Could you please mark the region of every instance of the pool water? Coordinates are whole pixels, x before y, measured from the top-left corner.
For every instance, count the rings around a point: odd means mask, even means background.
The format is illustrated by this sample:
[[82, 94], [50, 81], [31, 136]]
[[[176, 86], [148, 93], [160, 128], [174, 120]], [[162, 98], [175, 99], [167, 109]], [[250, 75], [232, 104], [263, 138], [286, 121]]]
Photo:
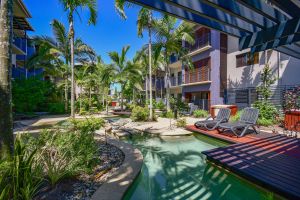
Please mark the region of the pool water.
[[127, 192], [124, 199], [137, 200], [148, 200], [159, 199], [163, 200], [176, 199], [209, 199], [213, 200], [218, 199], [234, 200], [243, 199], [255, 200], [264, 199], [273, 199], [273, 194], [245, 181], [230, 173], [207, 162], [204, 155], [200, 152], [227, 145], [227, 144], [204, 136], [196, 135], [173, 138], [163, 138], [152, 136], [134, 136], [124, 139], [142, 151], [144, 158], [144, 163], [140, 174], [133, 184]]

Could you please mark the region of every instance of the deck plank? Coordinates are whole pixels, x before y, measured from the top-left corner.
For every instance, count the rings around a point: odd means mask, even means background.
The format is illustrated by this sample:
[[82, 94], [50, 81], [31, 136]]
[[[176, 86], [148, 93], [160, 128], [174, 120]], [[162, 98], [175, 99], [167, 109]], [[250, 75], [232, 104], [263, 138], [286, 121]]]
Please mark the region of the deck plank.
[[206, 155], [208, 160], [229, 170], [247, 179], [280, 195], [289, 199], [300, 199], [300, 172], [299, 168], [300, 164], [300, 140], [295, 138], [290, 138], [283, 136], [273, 135], [273, 136], [261, 139], [251, 140], [245, 143], [240, 143], [203, 152], [202, 153]]

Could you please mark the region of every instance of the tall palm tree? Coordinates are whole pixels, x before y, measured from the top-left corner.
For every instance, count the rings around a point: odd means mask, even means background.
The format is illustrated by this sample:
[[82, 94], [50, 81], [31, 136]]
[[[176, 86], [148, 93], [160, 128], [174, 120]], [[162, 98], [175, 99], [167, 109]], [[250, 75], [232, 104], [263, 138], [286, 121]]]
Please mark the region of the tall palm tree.
[[75, 98], [74, 94], [75, 92], [74, 71], [74, 38], [75, 34], [74, 25], [74, 15], [75, 13], [79, 14], [78, 9], [88, 8], [89, 12], [89, 18], [88, 23], [91, 24], [95, 25], [96, 24], [97, 12], [97, 0], [60, 0], [63, 6], [65, 11], [68, 13], [69, 29], [70, 48], [71, 60], [70, 65], [71, 63], [71, 117], [74, 118], [75, 116], [75, 109], [74, 104]]
[[110, 57], [112, 61], [112, 65], [114, 66], [117, 73], [116, 79], [117, 81], [116, 82], [120, 83], [121, 87], [121, 109], [123, 112], [123, 102], [124, 94], [123, 92], [125, 88], [127, 81], [132, 77], [137, 75], [141, 75], [142, 73], [140, 69], [140, 66], [137, 60], [129, 61], [127, 60], [126, 56], [130, 47], [128, 46], [126, 46], [122, 48], [122, 51], [120, 55], [118, 52], [112, 51], [114, 52], [109, 52], [109, 57]]
[[0, 5], [0, 11], [1, 9], [0, 16], [0, 159], [5, 157], [13, 153], [13, 133], [12, 110], [12, 105], [11, 82], [11, 60], [12, 30], [13, 30], [12, 26], [13, 11], [12, 6], [13, 8], [13, 0], [1, 0]]
[[166, 89], [166, 93], [167, 109], [170, 110], [170, 101], [169, 103], [170, 95], [170, 70], [169, 65], [170, 59], [169, 59], [172, 54], [178, 54], [186, 65], [191, 65], [189, 57], [185, 56], [187, 52], [182, 46], [182, 40], [192, 44], [194, 43], [194, 39], [192, 35], [193, 30], [190, 26], [185, 23], [181, 23], [181, 24], [177, 26], [179, 20], [175, 18], [168, 15], [164, 15], [161, 19], [155, 21], [154, 24], [156, 38], [156, 42], [153, 45], [156, 52], [155, 55], [160, 55], [161, 52], [164, 58], [165, 72]]
[[[152, 23], [153, 25], [152, 11], [148, 9], [144, 8], [142, 8], [139, 12], [138, 16], [138, 20], [137, 24], [138, 28], [138, 36], [142, 37], [143, 35], [143, 31], [146, 29], [148, 32], [148, 40], [149, 38], [148, 47], [148, 54], [149, 58], [148, 60], [149, 68], [148, 66], [149, 74], [149, 86], [150, 96], [149, 94], [150, 102], [150, 114], [149, 118], [152, 122], [153, 118], [153, 114], [152, 91]], [[146, 79], [146, 84], [148, 81], [146, 77]]]
[[[100, 79], [104, 87], [104, 93], [106, 97], [106, 114], [108, 114], [108, 103], [109, 89], [111, 85], [114, 81], [115, 76], [116, 78], [117, 72], [117, 71], [114, 65], [105, 65], [105, 64], [100, 66]], [[106, 90], [106, 95], [105, 93]]]
[[[69, 67], [71, 57], [70, 52], [70, 42], [68, 37], [69, 33], [68, 32], [62, 23], [57, 20], [53, 20], [51, 24], [53, 34], [53, 38], [46, 36], [37, 36], [33, 37], [33, 43], [39, 47], [37, 52], [28, 59], [27, 64], [27, 68], [43, 68], [50, 73], [50, 71], [55, 72], [54, 76], [57, 76], [64, 79], [65, 83], [65, 110], [67, 113], [68, 107], [68, 81], [70, 73], [67, 67]], [[77, 59], [81, 60], [94, 55], [93, 49], [86, 44], [79, 38], [76, 38], [74, 45], [74, 51]]]
[[[149, 38], [148, 47], [149, 54], [148, 64], [149, 76], [146, 76], [146, 103], [148, 99], [148, 79], [149, 81], [149, 89], [150, 93], [149, 94], [150, 102], [149, 108], [150, 106], [150, 114], [149, 119], [153, 121], [153, 105], [152, 98], [153, 100], [152, 93], [152, 26], [153, 22], [152, 11], [146, 8], [143, 8], [139, 11], [137, 23], [138, 32], [138, 36], [143, 37], [143, 32], [144, 30], [148, 30], [148, 40]], [[115, 0], [115, 7], [118, 14], [124, 19], [128, 18], [127, 17], [124, 11], [124, 6], [130, 7], [132, 4], [129, 3], [124, 0]]]

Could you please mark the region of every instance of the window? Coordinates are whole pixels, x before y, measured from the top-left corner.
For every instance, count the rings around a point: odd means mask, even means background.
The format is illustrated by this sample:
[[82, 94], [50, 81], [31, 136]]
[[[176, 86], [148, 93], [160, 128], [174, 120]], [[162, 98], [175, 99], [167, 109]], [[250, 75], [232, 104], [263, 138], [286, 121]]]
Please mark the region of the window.
[[249, 65], [258, 64], [259, 62], [259, 53], [257, 52], [253, 54], [252, 54], [250, 52], [246, 53], [240, 54], [236, 56], [236, 68], [241, 67]]

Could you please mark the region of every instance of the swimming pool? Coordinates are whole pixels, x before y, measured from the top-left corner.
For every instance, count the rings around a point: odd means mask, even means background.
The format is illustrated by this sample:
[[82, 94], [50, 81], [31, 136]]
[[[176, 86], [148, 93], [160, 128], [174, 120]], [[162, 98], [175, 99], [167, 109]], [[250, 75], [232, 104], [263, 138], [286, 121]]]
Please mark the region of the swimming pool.
[[134, 136], [124, 139], [142, 151], [144, 158], [144, 163], [140, 174], [133, 184], [127, 192], [124, 199], [129, 200], [178, 199], [209, 199], [213, 200], [218, 199], [236, 200], [241, 199], [257, 200], [262, 199], [273, 199], [273, 193], [261, 189], [239, 178], [234, 175], [207, 162], [204, 155], [200, 152], [207, 150], [223, 146], [228, 144], [200, 135], [191, 135], [193, 136], [163, 138], [152, 136]]

